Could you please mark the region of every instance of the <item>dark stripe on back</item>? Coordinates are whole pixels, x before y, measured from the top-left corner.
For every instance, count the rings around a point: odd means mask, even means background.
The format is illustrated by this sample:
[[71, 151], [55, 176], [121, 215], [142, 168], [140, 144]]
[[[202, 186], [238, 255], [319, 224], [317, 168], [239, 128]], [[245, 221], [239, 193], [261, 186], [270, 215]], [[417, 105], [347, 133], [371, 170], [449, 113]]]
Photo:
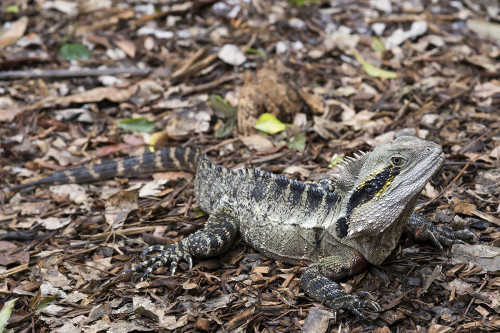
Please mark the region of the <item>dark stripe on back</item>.
[[266, 183], [264, 179], [260, 178], [261, 179], [257, 178], [255, 180], [251, 186], [253, 187], [251, 191], [251, 196], [258, 202], [262, 201], [265, 197], [266, 191]]
[[291, 181], [290, 179], [280, 175], [278, 175], [275, 177], [275, 181], [278, 186], [279, 187], [283, 189], [283, 191], [287, 189], [288, 183], [289, 185]]
[[294, 180], [290, 180], [290, 190], [292, 198], [292, 203], [294, 206], [300, 203], [301, 198], [304, 191], [305, 191], [306, 185], [303, 183]]
[[347, 236], [349, 228], [349, 222], [346, 217], [342, 217], [338, 219], [336, 225], [336, 231], [337, 235], [339, 238], [343, 238]]
[[322, 228], [314, 228], [315, 243], [315, 247], [318, 249], [322, 248], [321, 247], [321, 243], [323, 236], [324, 229]]
[[311, 185], [309, 185], [309, 189], [307, 193], [307, 204], [310, 212], [316, 209], [317, 207], [320, 203], [325, 192]]
[[331, 210], [334, 206], [335, 206], [338, 201], [338, 196], [335, 194], [330, 192], [326, 192], [325, 204], [327, 212], [327, 215]]

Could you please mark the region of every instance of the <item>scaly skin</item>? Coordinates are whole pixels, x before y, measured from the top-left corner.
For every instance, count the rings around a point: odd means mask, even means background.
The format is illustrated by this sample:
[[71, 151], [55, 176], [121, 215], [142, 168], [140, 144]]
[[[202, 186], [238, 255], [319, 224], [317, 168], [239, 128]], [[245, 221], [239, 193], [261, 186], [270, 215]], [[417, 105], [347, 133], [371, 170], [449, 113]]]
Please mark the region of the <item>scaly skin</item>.
[[439, 248], [473, 238], [473, 234], [467, 231], [455, 232], [445, 227], [437, 227], [413, 212], [419, 195], [426, 183], [442, 165], [443, 155], [440, 147], [434, 143], [413, 137], [401, 137], [391, 142], [377, 147], [371, 152], [346, 159], [340, 174], [335, 177], [322, 179], [316, 183], [305, 183], [258, 170], [246, 170], [232, 171], [215, 165], [199, 150], [187, 148], [167, 148], [156, 153], [105, 162], [101, 165], [61, 172], [37, 181], [12, 187], [17, 189], [35, 185], [74, 182], [84, 182], [124, 175], [129, 177], [163, 170], [180, 169], [196, 172], [195, 191], [199, 206], [210, 215], [204, 229], [195, 233], [172, 245], [149, 247], [142, 254], [159, 251], [157, 255], [125, 272], [144, 271], [141, 279], [146, 279], [155, 269], [169, 264], [173, 275], [179, 262], [185, 260], [191, 269], [193, 259], [219, 255], [228, 249], [238, 234], [248, 243], [267, 256], [291, 264], [308, 264], [299, 281], [307, 294], [335, 310], [346, 309], [361, 317], [360, 307], [378, 311], [381, 307], [373, 301], [361, 299], [368, 294], [352, 295], [347, 293], [335, 281], [360, 273], [369, 263], [377, 265], [383, 262], [394, 248], [404, 230], [419, 240], [430, 240]]

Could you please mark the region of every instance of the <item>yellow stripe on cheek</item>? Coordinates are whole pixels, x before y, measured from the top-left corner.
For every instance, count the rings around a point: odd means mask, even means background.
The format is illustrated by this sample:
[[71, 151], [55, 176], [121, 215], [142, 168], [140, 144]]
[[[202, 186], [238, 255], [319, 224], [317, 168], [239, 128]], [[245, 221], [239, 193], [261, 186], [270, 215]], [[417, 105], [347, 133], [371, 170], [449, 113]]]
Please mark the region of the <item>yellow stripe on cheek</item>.
[[376, 193], [375, 197], [376, 199], [380, 199], [383, 195], [394, 179], [395, 176], [392, 171], [394, 170], [394, 167], [392, 167], [390, 171], [391, 171], [390, 175], [389, 176], [381, 190]]

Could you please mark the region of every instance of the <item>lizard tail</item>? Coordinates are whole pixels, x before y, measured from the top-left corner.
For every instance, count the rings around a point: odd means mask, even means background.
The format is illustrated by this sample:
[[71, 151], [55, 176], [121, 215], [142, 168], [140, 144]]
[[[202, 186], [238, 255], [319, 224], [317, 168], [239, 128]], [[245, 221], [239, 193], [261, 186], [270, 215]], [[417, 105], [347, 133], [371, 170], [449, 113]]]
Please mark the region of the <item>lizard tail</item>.
[[9, 192], [39, 185], [52, 185], [72, 183], [85, 183], [100, 180], [108, 179], [119, 176], [134, 177], [148, 175], [157, 172], [172, 170], [185, 170], [195, 173], [196, 171], [199, 159], [205, 156], [200, 150], [188, 147], [169, 147], [153, 153], [148, 153], [138, 156], [134, 156], [122, 158], [106, 160], [99, 164], [88, 167], [81, 167], [74, 169], [63, 171], [58, 171], [47, 177], [7, 188]]

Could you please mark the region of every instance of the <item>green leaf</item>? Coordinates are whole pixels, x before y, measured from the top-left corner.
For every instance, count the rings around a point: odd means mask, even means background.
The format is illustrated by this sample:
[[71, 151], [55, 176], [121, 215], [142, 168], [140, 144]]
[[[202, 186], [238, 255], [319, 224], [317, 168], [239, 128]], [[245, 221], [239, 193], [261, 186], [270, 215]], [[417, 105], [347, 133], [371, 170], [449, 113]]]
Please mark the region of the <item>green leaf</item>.
[[290, 0], [290, 4], [293, 5], [300, 7], [304, 6], [308, 4], [316, 4], [320, 2], [320, 0]]
[[134, 131], [139, 132], [146, 133], [150, 132], [153, 128], [154, 127], [154, 123], [149, 121], [145, 118], [131, 118], [118, 122], [118, 126], [123, 129], [126, 130]]
[[219, 128], [215, 133], [215, 138], [220, 139], [226, 137], [233, 129], [236, 123], [236, 118], [234, 117], [232, 117]]
[[41, 300], [41, 301], [36, 308], [36, 312], [39, 312], [47, 307], [49, 304], [57, 299], [57, 296], [50, 296], [48, 297]]
[[246, 53], [254, 54], [264, 58], [265, 57], [267, 56], [266, 52], [252, 48], [248, 48], [247, 50], [246, 48]]
[[284, 131], [287, 125], [281, 122], [273, 115], [269, 113], [264, 113], [260, 115], [255, 124], [254, 127], [256, 129], [269, 134], [275, 134]]
[[68, 60], [73, 60], [77, 59], [88, 60], [91, 58], [91, 53], [84, 45], [77, 43], [67, 43], [63, 45], [62, 45], [59, 50], [59, 55]]
[[226, 117], [232, 117], [236, 116], [236, 115], [238, 108], [233, 106], [227, 101], [225, 99], [218, 95], [212, 94], [209, 99], [210, 103], [210, 104], [215, 111], [219, 111], [223, 113]]
[[14, 4], [12, 5], [10, 5], [6, 7], [5, 12], [8, 13], [15, 13], [15, 14], [19, 13], [20, 10], [18, 6]]
[[293, 138], [293, 140], [287, 143], [287, 147], [290, 149], [294, 149], [300, 152], [304, 151], [304, 150], [306, 146], [306, 138], [304, 134], [300, 133]]
[[381, 52], [385, 51], [385, 44], [377, 37], [373, 37], [371, 46], [373, 50], [377, 52]]
[[332, 157], [328, 166], [328, 168], [332, 168], [336, 165], [341, 163], [343, 160], [344, 159], [337, 154], [334, 154]]
[[390, 71], [384, 70], [374, 66], [369, 63], [364, 59], [362, 57], [356, 50], [352, 50], [353, 54], [356, 59], [362, 66], [364, 71], [369, 75], [373, 77], [383, 78], [390, 79], [397, 78], [397, 73]]
[[5, 302], [1, 311], [0, 312], [0, 333], [2, 333], [4, 330], [8, 320], [10, 317], [15, 304], [18, 299], [19, 298], [16, 298], [9, 301]]

